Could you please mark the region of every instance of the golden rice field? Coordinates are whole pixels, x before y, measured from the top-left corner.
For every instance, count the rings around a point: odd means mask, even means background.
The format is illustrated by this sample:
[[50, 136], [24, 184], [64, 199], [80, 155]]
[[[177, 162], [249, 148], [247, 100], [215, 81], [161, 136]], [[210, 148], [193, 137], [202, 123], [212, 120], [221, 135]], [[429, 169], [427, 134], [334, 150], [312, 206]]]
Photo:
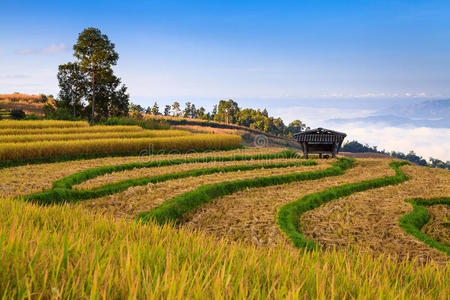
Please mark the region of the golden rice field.
[[26, 142], [49, 141], [83, 140], [103, 139], [110, 138], [129, 138], [170, 137], [183, 136], [190, 135], [190, 133], [185, 131], [179, 130], [169, 130], [165, 132], [161, 130], [142, 130], [127, 132], [127, 133], [111, 131], [109, 127], [110, 131], [100, 132], [75, 133], [73, 134], [34, 134], [12, 135], [0, 135], [0, 140], [3, 143], [17, 143]]
[[[0, 128], [0, 135], [4, 136], [11, 135], [32, 135], [55, 134], [71, 134], [100, 133], [111, 132], [111, 126], [97, 125], [96, 126], [82, 127], [59, 127], [37, 128]], [[122, 126], [118, 125], [114, 127], [114, 132], [140, 132], [145, 130], [142, 127], [136, 126]]]
[[[105, 157], [5, 167], [0, 170], [0, 289], [3, 298], [70, 299], [90, 298], [115, 299], [217, 299], [412, 299], [449, 299], [450, 256], [405, 231], [400, 225], [400, 218], [413, 210], [406, 198], [447, 198], [450, 193], [450, 171], [400, 164], [397, 171], [393, 166], [396, 160], [383, 158], [358, 158], [352, 163], [344, 159], [304, 159], [282, 148], [239, 148], [219, 151], [174, 153]], [[177, 134], [172, 130], [161, 130], [150, 137], [63, 139], [1, 143], [0, 154], [4, 145], [23, 146], [9, 149], [19, 155], [15, 159], [75, 153], [85, 148], [106, 151], [113, 149], [129, 150], [129, 143], [141, 145], [137, 140], [152, 141], [156, 149], [169, 146], [175, 149], [194, 149], [199, 146], [230, 147], [241, 141], [238, 136], [215, 134]], [[306, 248], [297, 246], [289, 232], [285, 231], [280, 214], [288, 205], [324, 194], [336, 197], [297, 216], [297, 232], [318, 247]], [[430, 218], [420, 232], [448, 246], [448, 204], [426, 206]], [[104, 132], [63, 132], [63, 136], [108, 134], [106, 128]], [[356, 190], [361, 182], [380, 182], [385, 185]], [[339, 188], [347, 186], [354, 189], [348, 196], [336, 196]], [[393, 183], [388, 180], [399, 176], [399, 171], [407, 177]], [[121, 134], [146, 132], [140, 128], [135, 131], [117, 131]], [[173, 136], [156, 136], [162, 132], [174, 132]], [[42, 136], [59, 134], [46, 132]]]
[[86, 121], [55, 121], [51, 120], [37, 121], [24, 121], [2, 120], [0, 124], [0, 161], [18, 162], [22, 160], [27, 160], [78, 156], [122, 154], [139, 154], [162, 150], [175, 150], [180, 151], [214, 149], [230, 148], [238, 146], [242, 139], [235, 135], [192, 134], [186, 131], [178, 130], [144, 130], [140, 127], [134, 126], [99, 126], [90, 126]]
[[49, 120], [22, 120], [18, 121], [14, 120], [0, 120], [0, 129], [21, 129], [44, 128], [59, 128], [88, 127], [89, 123], [85, 121], [71, 121]]

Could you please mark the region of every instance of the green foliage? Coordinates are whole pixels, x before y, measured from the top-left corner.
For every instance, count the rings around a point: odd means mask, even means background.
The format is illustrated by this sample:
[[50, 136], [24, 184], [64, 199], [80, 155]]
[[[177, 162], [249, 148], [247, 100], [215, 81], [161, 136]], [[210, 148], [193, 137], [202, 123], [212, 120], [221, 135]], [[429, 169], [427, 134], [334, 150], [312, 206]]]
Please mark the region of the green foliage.
[[151, 110], [151, 114], [156, 115], [160, 115], [159, 107], [156, 101], [155, 102]]
[[345, 169], [350, 167], [354, 161], [344, 158], [333, 166], [325, 170], [299, 173], [290, 173], [290, 174], [239, 180], [228, 182], [224, 182], [202, 186], [194, 190], [182, 194], [165, 202], [152, 211], [146, 213], [142, 213], [139, 218], [144, 221], [148, 221], [153, 220], [160, 224], [180, 221], [184, 214], [216, 198], [227, 195], [249, 188], [258, 188], [300, 181], [317, 179], [329, 176], [333, 176], [342, 175]]
[[450, 169], [450, 161], [444, 162], [440, 160], [431, 157], [429, 163], [422, 157], [418, 155], [413, 151], [411, 151], [407, 154], [400, 152], [393, 151], [389, 153], [383, 150], [378, 150], [376, 146], [370, 147], [368, 144], [364, 145], [356, 141], [352, 141], [344, 144], [341, 150], [342, 152], [361, 153], [378, 153], [388, 155], [395, 158], [406, 160], [418, 165], [425, 166], [441, 168], [446, 169]]
[[215, 121], [224, 122], [228, 124], [230, 123], [235, 124], [238, 118], [238, 116], [240, 109], [237, 103], [231, 99], [227, 100], [229, 101], [221, 100], [219, 102], [218, 109], [217, 113], [214, 118]]
[[83, 108], [83, 99], [88, 91], [88, 79], [85, 74], [81, 69], [80, 64], [76, 62], [75, 63], [69, 62], [59, 66], [58, 69], [57, 79], [58, 79], [60, 89], [59, 94], [59, 100], [58, 107], [68, 110], [71, 106], [74, 119], [77, 115], [81, 116]]
[[10, 114], [11, 119], [17, 120], [21, 120], [25, 118], [26, 116], [25, 112], [23, 110], [19, 109], [13, 109]]
[[26, 120], [42, 120], [43, 118], [36, 115], [37, 114], [32, 113], [32, 114], [26, 116], [25, 119]]
[[[305, 237], [299, 230], [300, 226], [299, 222], [301, 215], [308, 211], [316, 208], [323, 204], [332, 200], [350, 195], [354, 193], [390, 185], [398, 184], [409, 179], [398, 167], [408, 164], [407, 162], [393, 162], [389, 164], [395, 171], [396, 175], [392, 176], [343, 185], [320, 192], [307, 195], [280, 208], [278, 215], [278, 222], [281, 228], [297, 248], [305, 248], [312, 251], [318, 247], [315, 242]], [[344, 162], [345, 164], [341, 161], [338, 167], [342, 170], [348, 169], [351, 166], [349, 162]]]
[[114, 75], [112, 68], [117, 63], [118, 55], [114, 49], [115, 45], [103, 34], [97, 28], [88, 28], [79, 34], [77, 42], [73, 48], [76, 61], [65, 64], [59, 66], [58, 78], [60, 89], [60, 107], [67, 109], [71, 109], [74, 117], [79, 116], [87, 117], [90, 113], [92, 121], [106, 119], [112, 116], [125, 116], [128, 114], [129, 102], [129, 97], [126, 86], [121, 83], [121, 79]]
[[170, 128], [170, 125], [165, 120], [143, 119], [137, 119], [118, 117], [113, 117], [104, 122], [105, 125], [136, 125], [141, 127], [145, 129], [161, 129], [161, 130]]
[[[195, 105], [190, 102], [186, 102], [183, 112], [179, 102], [174, 102], [172, 106], [166, 105], [164, 115], [168, 116], [172, 110], [172, 116], [177, 117], [183, 117], [187, 119], [193, 119], [197, 118], [207, 121], [214, 121], [227, 124], [213, 125], [215, 123], [207, 123], [206, 126], [226, 128], [228, 124], [232, 124], [246, 127], [273, 135], [278, 136], [287, 136], [291, 137], [294, 134], [309, 128], [304, 123], [299, 120], [295, 120], [286, 126], [281, 118], [276, 118], [269, 116], [266, 109], [258, 110], [247, 108], [243, 109], [239, 107], [237, 102], [230, 100], [220, 100], [219, 105], [214, 105], [213, 112], [207, 112], [203, 106], [197, 109]], [[189, 120], [184, 124], [190, 124], [204, 126], [206, 124], [193, 120]], [[175, 122], [177, 120], [170, 120]], [[192, 123], [197, 122], [197, 124]]]
[[170, 115], [171, 107], [170, 105], [165, 105], [164, 112], [164, 116], [168, 116]]
[[46, 119], [59, 120], [64, 120], [75, 121], [82, 120], [81, 116], [75, 117], [74, 116], [70, 107], [71, 106], [66, 106], [66, 102], [63, 100], [55, 100], [55, 106], [54, 106], [50, 104], [46, 104], [43, 109], [44, 113]]
[[179, 102], [175, 101], [172, 105], [172, 116], [176, 117], [180, 117], [181, 115], [181, 110]]
[[450, 256], [450, 248], [445, 245], [438, 242], [427, 235], [421, 231], [421, 228], [428, 222], [430, 218], [427, 211], [426, 206], [430, 206], [439, 204], [443, 204], [450, 205], [450, 197], [445, 197], [441, 198], [424, 199], [420, 198], [404, 200], [413, 206], [413, 211], [406, 215], [400, 218], [399, 225], [407, 232], [428, 245], [445, 253]]

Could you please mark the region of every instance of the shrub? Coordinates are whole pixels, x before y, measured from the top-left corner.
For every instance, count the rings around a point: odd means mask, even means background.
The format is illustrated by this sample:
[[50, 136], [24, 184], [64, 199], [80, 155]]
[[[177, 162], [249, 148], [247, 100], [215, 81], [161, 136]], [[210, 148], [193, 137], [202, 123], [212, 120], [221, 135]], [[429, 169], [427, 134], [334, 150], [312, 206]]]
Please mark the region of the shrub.
[[24, 119], [26, 115], [24, 111], [19, 109], [16, 109], [12, 110], [10, 115], [12, 119], [16, 120], [20, 120]]
[[140, 119], [124, 118], [114, 117], [109, 119], [103, 124], [108, 125], [136, 125], [141, 127], [145, 129], [169, 129], [170, 127], [169, 123], [163, 120], [149, 119]]

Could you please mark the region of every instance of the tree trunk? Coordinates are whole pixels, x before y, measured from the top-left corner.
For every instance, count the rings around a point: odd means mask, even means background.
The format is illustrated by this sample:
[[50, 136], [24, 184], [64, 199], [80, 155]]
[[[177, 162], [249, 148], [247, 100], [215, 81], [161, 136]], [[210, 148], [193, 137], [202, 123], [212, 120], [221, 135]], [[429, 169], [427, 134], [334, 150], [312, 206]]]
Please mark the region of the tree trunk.
[[72, 92], [72, 97], [73, 109], [73, 113], [74, 119], [76, 117], [75, 104], [75, 102], [74, 97]]
[[92, 76], [92, 123], [95, 123], [95, 74], [93, 71]]

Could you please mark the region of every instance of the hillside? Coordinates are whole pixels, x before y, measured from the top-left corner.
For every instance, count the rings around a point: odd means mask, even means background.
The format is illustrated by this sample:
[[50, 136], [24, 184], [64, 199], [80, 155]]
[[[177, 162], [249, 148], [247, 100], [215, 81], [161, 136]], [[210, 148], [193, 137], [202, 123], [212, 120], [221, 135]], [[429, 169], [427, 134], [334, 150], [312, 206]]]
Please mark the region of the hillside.
[[145, 115], [146, 120], [147, 119], [163, 120], [168, 121], [172, 128], [179, 129], [188, 130], [192, 132], [217, 133], [229, 133], [242, 136], [243, 144], [250, 147], [267, 147], [271, 146], [278, 147], [285, 147], [300, 151], [301, 149], [300, 145], [293, 140], [292, 138], [272, 135], [258, 130], [243, 126], [199, 119], [183, 118], [170, 116], [154, 115]]
[[17, 93], [11, 94], [0, 94], [0, 108], [6, 111], [19, 110], [23, 110], [27, 115], [34, 114], [38, 116], [43, 116], [44, 114], [43, 109], [45, 105], [49, 103], [51, 104], [53, 103], [53, 99], [44, 95], [33, 95]]
[[[51, 121], [0, 121], [3, 142], [0, 147], [13, 147], [14, 164], [0, 169], [0, 237], [0, 270], [0, 289], [7, 298], [22, 298], [29, 294], [51, 299], [56, 292], [59, 298], [85, 298], [100, 294], [104, 298], [121, 298], [131, 295], [135, 298], [218, 298], [326, 298], [393, 298], [448, 298], [450, 240], [449, 236], [450, 171], [425, 168], [390, 158], [320, 159], [313, 157], [307, 160], [296, 152], [280, 147], [254, 147], [236, 148], [239, 136], [226, 134], [198, 134], [177, 130], [145, 130], [130, 126], [120, 126], [122, 133], [135, 132], [139, 137], [116, 139], [107, 136], [119, 131], [117, 126], [90, 126], [83, 122]], [[103, 156], [93, 157], [82, 151], [82, 156], [66, 156], [66, 142], [72, 146], [85, 143], [104, 151]], [[139, 152], [141, 138], [149, 145], [159, 145], [164, 151]], [[133, 153], [121, 153], [115, 144], [123, 142], [130, 147], [137, 145]], [[46, 151], [33, 152], [35, 145], [47, 145]], [[89, 136], [72, 138], [88, 130]], [[29, 162], [44, 155], [46, 159]], [[104, 136], [95, 136], [94, 130]]]

